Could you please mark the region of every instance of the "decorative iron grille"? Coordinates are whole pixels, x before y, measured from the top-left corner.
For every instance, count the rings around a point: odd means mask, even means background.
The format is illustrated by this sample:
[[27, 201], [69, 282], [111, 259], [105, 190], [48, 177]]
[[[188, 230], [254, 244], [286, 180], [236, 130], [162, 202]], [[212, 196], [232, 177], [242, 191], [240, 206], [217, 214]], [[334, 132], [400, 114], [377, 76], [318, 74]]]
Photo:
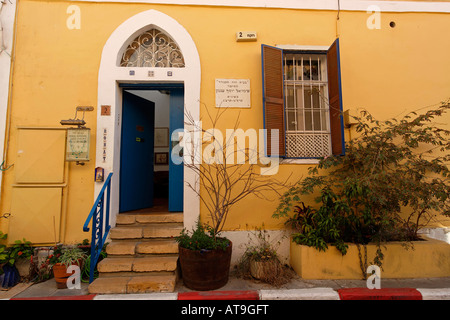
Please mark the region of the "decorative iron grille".
[[131, 43], [124, 52], [120, 65], [122, 67], [149, 67], [172, 68], [180, 68], [185, 67], [184, 59], [181, 51], [173, 39], [164, 33], [157, 29], [152, 29], [140, 35], [135, 39]]
[[330, 155], [331, 145], [330, 138], [330, 134], [320, 134], [316, 133], [312, 134], [296, 133], [286, 133], [286, 153], [287, 157], [297, 157], [301, 158], [318, 157], [324, 157]]

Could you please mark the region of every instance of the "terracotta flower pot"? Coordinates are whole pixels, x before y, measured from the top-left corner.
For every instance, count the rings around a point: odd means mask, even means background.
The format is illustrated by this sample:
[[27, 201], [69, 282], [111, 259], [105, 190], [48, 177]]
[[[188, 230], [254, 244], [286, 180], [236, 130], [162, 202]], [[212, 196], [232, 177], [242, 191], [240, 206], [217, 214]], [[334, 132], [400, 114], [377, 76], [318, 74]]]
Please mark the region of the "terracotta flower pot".
[[232, 249], [232, 244], [230, 240], [230, 243], [226, 250], [219, 249], [213, 250], [191, 250], [179, 247], [179, 258], [184, 285], [190, 289], [204, 291], [217, 289], [223, 286], [228, 282]]
[[[58, 263], [53, 266], [53, 273], [56, 283], [58, 289], [63, 289], [67, 288], [67, 282], [68, 278], [74, 273], [67, 273], [67, 266], [63, 264]], [[72, 263], [72, 265], [77, 265], [81, 267], [81, 261], [76, 262]]]

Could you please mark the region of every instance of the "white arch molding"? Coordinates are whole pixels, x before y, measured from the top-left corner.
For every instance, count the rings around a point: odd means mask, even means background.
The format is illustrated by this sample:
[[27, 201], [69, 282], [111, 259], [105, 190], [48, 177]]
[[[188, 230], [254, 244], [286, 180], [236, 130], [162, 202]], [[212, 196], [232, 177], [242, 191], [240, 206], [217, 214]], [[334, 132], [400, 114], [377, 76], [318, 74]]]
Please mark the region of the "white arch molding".
[[[119, 209], [120, 146], [121, 130], [122, 92], [118, 84], [127, 82], [140, 83], [184, 83], [185, 114], [190, 114], [194, 120], [199, 120], [199, 110], [201, 74], [200, 58], [194, 42], [192, 38], [182, 25], [170, 17], [155, 10], [149, 10], [140, 13], [123, 22], [111, 35], [104, 46], [101, 59], [98, 82], [97, 121], [96, 154], [96, 167], [104, 167], [106, 177], [110, 172], [114, 172], [111, 188], [110, 222], [114, 227]], [[178, 45], [184, 57], [185, 68], [149, 68], [145, 67], [135, 68], [119, 67], [123, 52], [131, 41], [150, 28], [156, 28], [170, 35]], [[196, 175], [190, 170], [184, 170], [184, 226], [189, 229], [193, 227], [200, 211], [200, 204], [195, 192], [185, 184], [195, 185]], [[101, 105], [107, 105], [111, 107], [111, 116], [101, 116]], [[100, 193], [102, 183], [95, 183], [95, 198]], [[103, 161], [104, 149], [103, 143], [106, 130], [106, 159]], [[153, 76], [149, 77], [149, 71], [153, 71]], [[167, 72], [171, 70], [171, 77]], [[134, 70], [134, 75], [129, 71]]]

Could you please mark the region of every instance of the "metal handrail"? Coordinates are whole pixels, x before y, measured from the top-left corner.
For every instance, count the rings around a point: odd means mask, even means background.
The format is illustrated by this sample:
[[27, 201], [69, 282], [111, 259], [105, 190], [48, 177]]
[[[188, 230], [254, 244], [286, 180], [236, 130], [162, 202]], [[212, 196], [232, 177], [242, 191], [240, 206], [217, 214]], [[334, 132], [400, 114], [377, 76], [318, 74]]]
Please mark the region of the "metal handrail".
[[[92, 208], [87, 218], [83, 227], [83, 232], [89, 232], [89, 224], [92, 220], [91, 252], [90, 263], [90, 272], [89, 283], [92, 283], [94, 279], [94, 271], [109, 232], [110, 228], [109, 220], [110, 202], [111, 178], [113, 174], [112, 171], [108, 176]], [[105, 200], [105, 190], [106, 192], [106, 203]]]

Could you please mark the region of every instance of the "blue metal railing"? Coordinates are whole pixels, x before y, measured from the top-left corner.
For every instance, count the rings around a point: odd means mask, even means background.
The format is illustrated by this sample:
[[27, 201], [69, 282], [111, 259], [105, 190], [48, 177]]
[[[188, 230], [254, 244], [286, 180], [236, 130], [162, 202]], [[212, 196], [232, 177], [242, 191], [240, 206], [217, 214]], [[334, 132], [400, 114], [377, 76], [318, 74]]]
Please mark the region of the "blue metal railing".
[[[114, 173], [110, 173], [107, 178], [87, 218], [83, 227], [83, 232], [88, 232], [89, 228], [88, 226], [92, 219], [91, 253], [90, 262], [90, 270], [89, 283], [92, 283], [94, 279], [94, 271], [109, 232], [110, 228], [109, 220], [110, 202], [111, 178]], [[106, 192], [106, 202], [105, 199], [105, 190]]]

